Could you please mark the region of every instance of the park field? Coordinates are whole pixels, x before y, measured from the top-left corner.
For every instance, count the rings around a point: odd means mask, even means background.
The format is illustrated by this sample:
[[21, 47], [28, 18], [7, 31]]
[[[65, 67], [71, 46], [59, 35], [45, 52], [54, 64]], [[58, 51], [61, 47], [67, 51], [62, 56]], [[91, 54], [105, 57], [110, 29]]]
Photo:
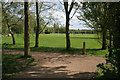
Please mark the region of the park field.
[[[82, 54], [83, 42], [87, 43], [86, 44], [85, 47], [86, 45], [86, 54], [88, 55], [99, 56], [103, 56], [104, 58], [105, 54], [109, 53], [106, 51], [108, 50], [99, 50], [101, 49], [101, 45], [98, 41], [98, 38], [96, 34], [70, 34], [71, 46], [72, 50], [71, 48], [71, 51], [67, 51], [65, 50], [66, 46], [66, 39], [65, 34], [40, 34], [39, 39], [39, 46], [38, 48], [34, 48], [35, 42], [35, 34], [30, 34], [30, 43], [31, 51], [44, 52], [58, 52], [63, 53], [78, 54]], [[15, 34], [16, 44], [17, 45], [12, 45], [12, 38], [10, 37], [3, 37], [2, 39], [3, 49], [16, 50], [24, 50], [24, 35], [22, 34]]]

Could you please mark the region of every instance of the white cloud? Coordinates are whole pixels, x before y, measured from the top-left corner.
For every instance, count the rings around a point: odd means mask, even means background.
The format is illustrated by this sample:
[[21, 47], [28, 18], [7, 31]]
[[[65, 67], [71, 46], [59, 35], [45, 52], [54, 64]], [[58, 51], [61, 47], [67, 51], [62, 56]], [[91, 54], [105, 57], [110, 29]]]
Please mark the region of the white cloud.
[[[46, 15], [47, 17], [48, 15], [47, 15], [49, 12], [51, 15], [48, 16], [53, 16], [55, 18], [56, 22], [58, 22], [59, 24], [65, 25], [66, 22], [66, 15], [65, 15], [65, 12], [63, 10], [64, 10], [64, 7], [61, 8], [60, 4], [59, 5], [57, 4], [54, 8], [54, 9], [51, 9], [44, 13], [47, 13], [47, 14], [44, 14], [44, 17]], [[71, 19], [71, 21], [70, 21], [70, 29], [91, 29], [84, 25], [83, 26], [84, 22], [77, 19], [77, 17], [76, 16], [80, 15], [77, 13], [74, 15], [74, 17]], [[70, 16], [70, 18], [73, 14], [74, 13], [75, 9], [73, 9]], [[63, 6], [63, 5], [62, 6]]]

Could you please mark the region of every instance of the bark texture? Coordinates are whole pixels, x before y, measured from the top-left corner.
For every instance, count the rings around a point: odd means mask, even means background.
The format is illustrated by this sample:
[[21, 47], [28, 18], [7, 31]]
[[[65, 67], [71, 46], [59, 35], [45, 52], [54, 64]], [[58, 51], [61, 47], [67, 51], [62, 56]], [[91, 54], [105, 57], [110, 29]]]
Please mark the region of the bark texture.
[[39, 45], [39, 11], [38, 0], [36, 0], [36, 12], [37, 18], [36, 16], [37, 22], [37, 27], [36, 34], [35, 47], [38, 47]]
[[30, 56], [30, 42], [29, 38], [30, 40], [29, 35], [29, 1], [27, 0], [28, 1], [24, 3], [24, 8], [25, 12], [24, 10], [25, 16], [25, 25], [24, 38], [24, 57], [26, 57]]

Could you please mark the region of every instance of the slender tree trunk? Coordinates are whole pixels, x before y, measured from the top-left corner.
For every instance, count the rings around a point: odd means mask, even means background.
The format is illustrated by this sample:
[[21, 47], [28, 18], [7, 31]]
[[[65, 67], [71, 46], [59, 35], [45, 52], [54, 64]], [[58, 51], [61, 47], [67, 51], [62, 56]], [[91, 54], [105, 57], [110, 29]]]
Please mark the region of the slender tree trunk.
[[110, 40], [109, 41], [109, 47], [112, 48], [112, 37], [111, 28], [109, 31]]
[[37, 21], [37, 27], [36, 34], [35, 47], [38, 47], [39, 43], [39, 11], [38, 0], [36, 0], [36, 9]]
[[70, 22], [69, 18], [69, 14], [67, 12], [66, 15], [66, 40], [67, 44], [66, 42], [67, 48], [65, 49], [70, 50], [70, 43], [69, 30], [69, 20]]
[[111, 56], [112, 52], [111, 47], [112, 49], [112, 38], [111, 27], [109, 30], [109, 37], [110, 35], [109, 43], [109, 47], [110, 51], [109, 52], [109, 56]]
[[5, 18], [6, 20], [7, 26], [9, 31], [12, 36], [13, 44], [14, 46], [16, 44], [15, 41], [14, 33], [12, 31], [8, 22], [8, 18], [6, 12], [3, 7], [3, 4], [2, 6], [2, 10], [4, 13]]
[[118, 34], [114, 34], [113, 39], [113, 44], [114, 48], [118, 49], [119, 47], [120, 49], [120, 40], [119, 36], [116, 35]]
[[12, 37], [13, 43], [13, 45], [15, 45], [15, 38], [13, 33], [11, 31], [10, 33]]
[[66, 50], [70, 50], [70, 43], [69, 30], [69, 25], [70, 20], [69, 16], [71, 11], [72, 10], [68, 11], [68, 0], [66, 3], [64, 0], [64, 6], [66, 14]]
[[12, 37], [13, 45], [15, 45], [16, 44], [14, 35], [12, 31], [9, 26], [9, 25], [8, 23], [8, 28], [10, 33]]
[[102, 44], [102, 50], [105, 50], [107, 48], [106, 43], [106, 36], [107, 32], [106, 29], [103, 33], [103, 37]]
[[24, 8], [25, 12], [24, 10], [25, 16], [25, 25], [24, 38], [24, 57], [26, 57], [30, 56], [30, 46], [29, 33], [29, 0], [26, 0], [25, 4], [24, 2]]

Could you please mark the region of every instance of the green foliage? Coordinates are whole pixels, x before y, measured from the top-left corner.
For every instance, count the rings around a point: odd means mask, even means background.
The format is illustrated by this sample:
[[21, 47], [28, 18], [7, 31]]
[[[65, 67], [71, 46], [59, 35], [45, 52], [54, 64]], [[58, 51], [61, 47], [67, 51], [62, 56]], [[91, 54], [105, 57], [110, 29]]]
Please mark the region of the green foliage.
[[54, 33], [59, 33], [57, 32], [61, 33], [65, 33], [66, 32], [66, 28], [64, 26], [58, 27], [59, 26], [55, 27], [57, 25], [55, 24], [54, 23], [54, 27], [46, 27], [45, 29], [49, 31], [47, 32]]
[[[23, 33], [23, 25], [19, 24], [19, 25], [13, 27], [10, 29], [14, 32], [12, 33], [21, 34]], [[22, 22], [22, 24], [23, 24], [23, 23]]]
[[66, 28], [63, 26], [62, 25], [59, 29], [60, 34], [61, 33], [65, 33], [66, 32]]
[[50, 34], [50, 33], [47, 28], [45, 31], [45, 34]]
[[96, 78], [100, 78], [98, 79], [102, 78], [107, 79], [109, 78], [114, 79], [119, 79], [118, 71], [119, 65], [119, 60], [118, 62], [119, 58], [119, 55], [120, 51], [115, 49], [112, 49], [112, 53], [108, 55], [106, 55], [106, 63], [104, 63], [97, 65], [98, 69], [97, 73], [95, 77]]
[[22, 33], [23, 31], [23, 24], [22, 26], [23, 22], [24, 21], [19, 21], [22, 20], [23, 12], [24, 8], [23, 10], [23, 3], [19, 2], [1, 2], [2, 6], [2, 15], [3, 13], [2, 18], [2, 27], [3, 31], [2, 29], [3, 33], [1, 34], [8, 34], [10, 31], [16, 33]]
[[55, 23], [54, 24], [54, 32], [57, 33], [58, 33], [59, 29], [59, 25]]

